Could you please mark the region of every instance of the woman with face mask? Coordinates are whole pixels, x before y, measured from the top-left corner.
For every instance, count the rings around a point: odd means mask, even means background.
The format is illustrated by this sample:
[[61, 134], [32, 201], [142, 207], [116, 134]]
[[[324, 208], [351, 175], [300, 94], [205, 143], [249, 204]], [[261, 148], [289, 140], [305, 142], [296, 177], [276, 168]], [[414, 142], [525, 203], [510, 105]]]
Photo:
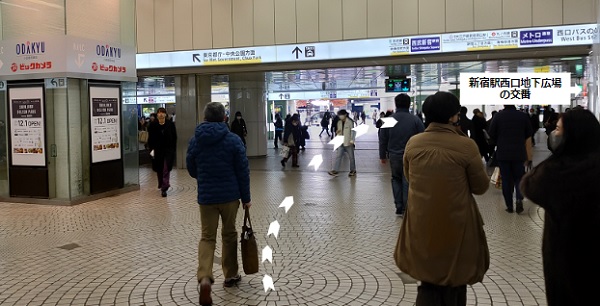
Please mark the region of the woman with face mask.
[[236, 111], [234, 119], [231, 125], [231, 131], [240, 137], [244, 144], [245, 147], [246, 145], [246, 141], [245, 139], [247, 135], [247, 130], [245, 121], [242, 117], [242, 115], [240, 111]]
[[175, 158], [175, 154], [177, 139], [177, 135], [175, 125], [172, 121], [167, 118], [167, 114], [165, 108], [159, 108], [157, 114], [157, 119], [149, 124], [148, 131], [149, 135], [148, 140], [148, 146], [151, 153], [153, 170], [157, 173], [158, 183], [158, 188], [161, 189], [161, 193], [163, 197], [167, 197], [167, 191], [170, 186], [170, 171], [172, 170]]
[[556, 129], [550, 133], [549, 139], [552, 155], [525, 175], [520, 185], [524, 196], [544, 209], [544, 228], [542, 244], [542, 253], [547, 302], [549, 306], [560, 305], [586, 305], [598, 300], [597, 291], [600, 286], [600, 280], [597, 276], [600, 272], [600, 250], [592, 245], [600, 241], [600, 124], [594, 115], [587, 110], [575, 109], [563, 114], [558, 121]]

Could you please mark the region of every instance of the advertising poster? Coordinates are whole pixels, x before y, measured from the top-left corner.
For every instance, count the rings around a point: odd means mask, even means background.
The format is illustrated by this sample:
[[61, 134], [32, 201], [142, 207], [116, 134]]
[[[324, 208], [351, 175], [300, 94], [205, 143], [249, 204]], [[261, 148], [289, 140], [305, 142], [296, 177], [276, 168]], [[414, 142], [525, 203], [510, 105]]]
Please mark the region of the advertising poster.
[[106, 161], [121, 159], [120, 119], [119, 115], [120, 97], [120, 92], [118, 87], [98, 87], [90, 86], [91, 141], [92, 163], [96, 163]]
[[12, 166], [46, 166], [46, 158], [45, 137], [43, 86], [35, 86], [37, 87], [13, 88], [9, 88], [10, 104], [10, 123]]

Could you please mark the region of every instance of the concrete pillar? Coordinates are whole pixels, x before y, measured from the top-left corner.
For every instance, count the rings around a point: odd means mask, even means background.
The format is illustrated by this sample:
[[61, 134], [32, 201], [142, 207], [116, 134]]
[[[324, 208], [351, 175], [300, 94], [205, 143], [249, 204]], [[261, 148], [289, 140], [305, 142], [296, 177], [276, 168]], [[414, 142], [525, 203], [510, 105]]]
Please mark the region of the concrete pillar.
[[266, 156], [267, 152], [267, 121], [266, 106], [265, 83], [265, 76], [263, 72], [253, 73], [238, 73], [229, 75], [229, 87], [231, 120], [234, 120], [234, 115], [237, 111], [241, 112], [247, 126], [248, 134], [246, 138], [247, 148], [247, 156], [254, 157]]

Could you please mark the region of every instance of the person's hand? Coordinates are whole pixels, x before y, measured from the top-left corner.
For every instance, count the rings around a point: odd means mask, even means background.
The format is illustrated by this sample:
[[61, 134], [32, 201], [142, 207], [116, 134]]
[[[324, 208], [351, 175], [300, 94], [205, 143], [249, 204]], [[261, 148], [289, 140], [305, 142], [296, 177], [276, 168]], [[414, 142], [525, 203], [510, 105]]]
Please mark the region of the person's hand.
[[244, 205], [244, 208], [250, 208], [252, 205], [252, 203], [250, 202], [242, 204]]
[[530, 160], [528, 161], [526, 161], [524, 165], [526, 169], [531, 169], [532, 167], [532, 161]]
[[381, 159], [381, 164], [386, 164], [387, 162], [387, 160], [385, 159]]

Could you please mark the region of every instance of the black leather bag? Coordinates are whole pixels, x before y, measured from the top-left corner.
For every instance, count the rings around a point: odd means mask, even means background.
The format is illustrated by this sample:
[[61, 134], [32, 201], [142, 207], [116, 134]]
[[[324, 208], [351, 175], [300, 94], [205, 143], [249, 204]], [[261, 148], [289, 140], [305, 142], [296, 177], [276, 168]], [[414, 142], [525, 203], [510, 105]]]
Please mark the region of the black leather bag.
[[259, 266], [258, 249], [256, 239], [253, 231], [249, 214], [249, 209], [245, 207], [244, 219], [244, 223], [242, 228], [241, 237], [241, 248], [243, 269], [245, 274], [248, 275], [257, 273], [259, 270]]

